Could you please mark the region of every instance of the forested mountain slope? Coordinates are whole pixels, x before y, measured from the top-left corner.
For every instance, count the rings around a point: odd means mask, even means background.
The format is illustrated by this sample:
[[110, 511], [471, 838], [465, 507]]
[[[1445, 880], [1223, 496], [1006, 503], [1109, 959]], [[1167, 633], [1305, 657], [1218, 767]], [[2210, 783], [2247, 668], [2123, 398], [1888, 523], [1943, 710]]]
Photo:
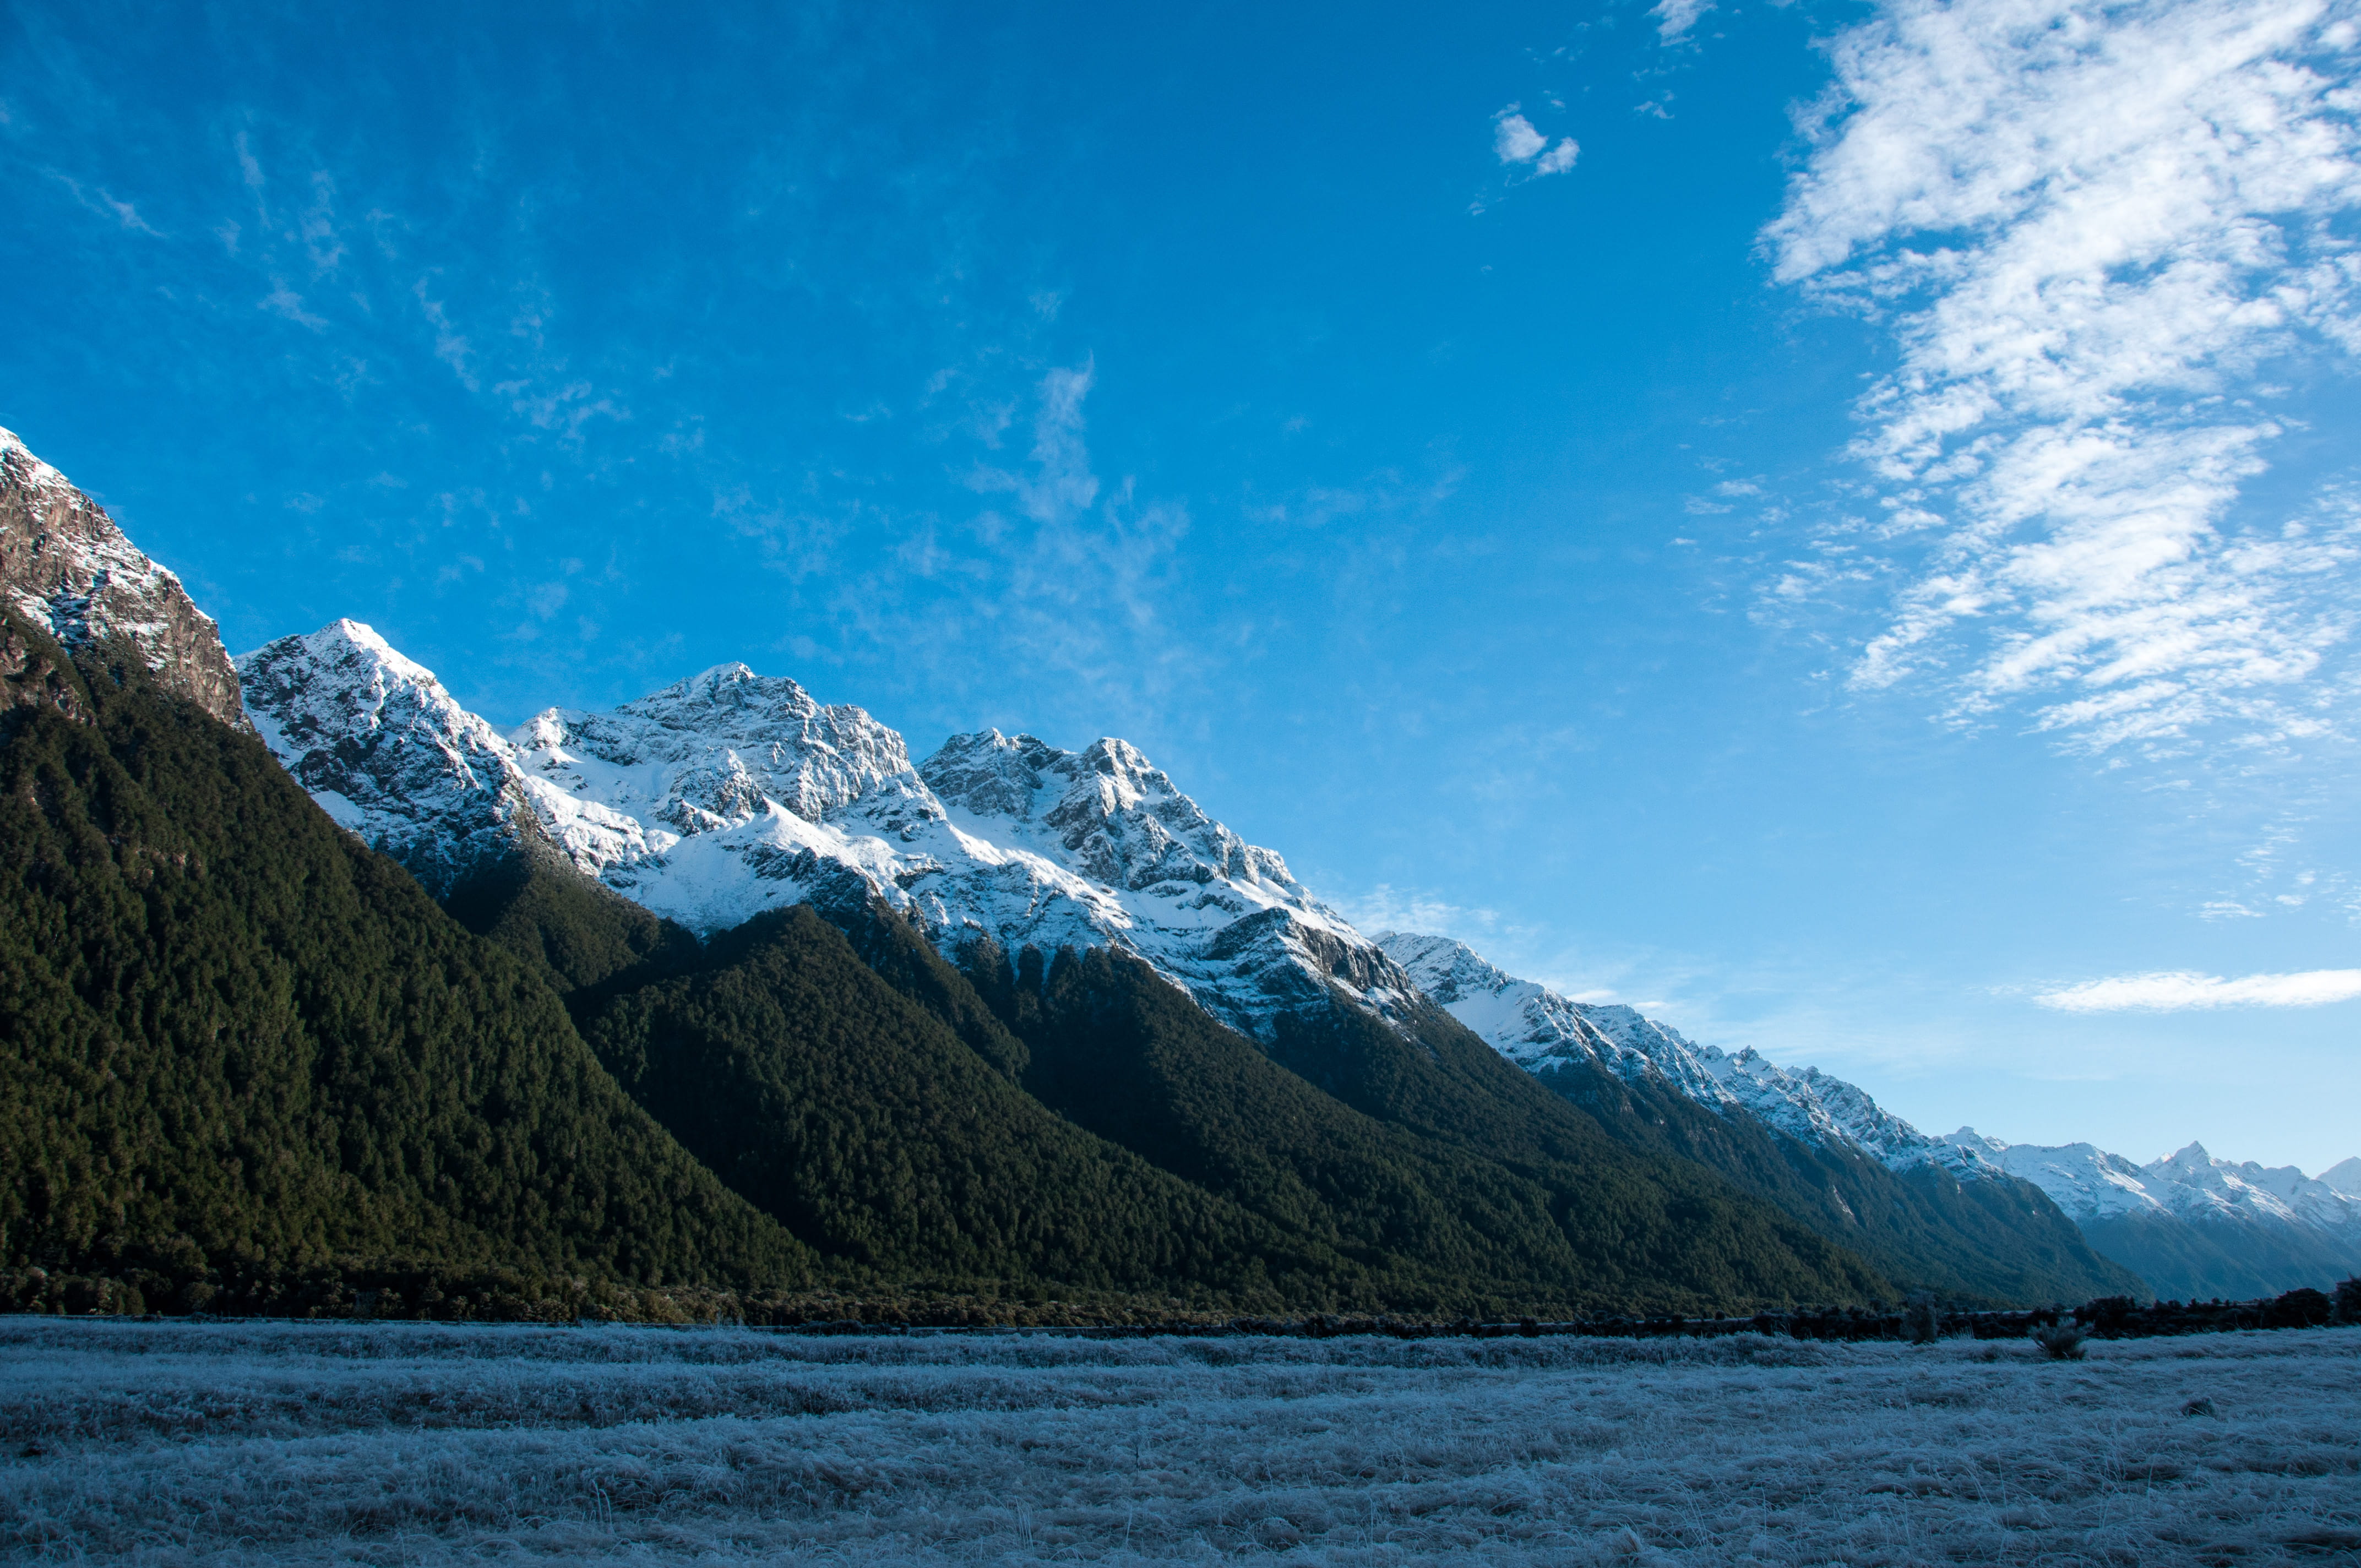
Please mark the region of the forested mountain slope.
[[955, 975], [889, 914], [882, 917], [907, 941], [903, 984], [949, 978], [936, 1009], [919, 1004], [870, 967], [843, 933], [805, 907], [759, 916], [702, 946], [560, 862], [535, 861], [460, 890], [453, 905], [471, 925], [533, 959], [563, 988], [587, 1037], [628, 1090], [729, 1184], [822, 1253], [858, 1264], [881, 1279], [958, 1288], [986, 1280], [1133, 1292], [1262, 1310], [1375, 1305], [1382, 1294], [1367, 1268], [1167, 1173], [1048, 1111], [1016, 1083], [1017, 1046]]
[[[975, 953], [983, 992], [883, 905], [831, 926], [807, 909], [760, 917], [698, 948], [562, 863], [540, 861], [488, 896], [455, 896], [469, 924], [545, 960], [601, 1058], [652, 1112], [733, 1186], [816, 1247], [895, 1278], [949, 1285], [981, 1277], [1156, 1293], [1268, 1309], [1544, 1313], [1639, 1305], [1685, 1311], [1764, 1302], [1863, 1299], [1884, 1289], [1871, 1272], [1679, 1162], [1651, 1162], [1596, 1135], [1543, 1173], [1346, 1106], [1221, 1025], [1143, 964], [1099, 951], [1019, 971], [988, 947]], [[1543, 1115], [1581, 1119], [1542, 1094]]]
[[335, 1258], [493, 1264], [631, 1281], [787, 1287], [810, 1278], [815, 1255], [717, 1180], [624, 1095], [578, 1037], [555, 993], [522, 962], [462, 929], [402, 870], [330, 823], [256, 739], [158, 685], [135, 648], [101, 639], [71, 659], [43, 630], [10, 610], [0, 631], [0, 1259], [10, 1265], [148, 1273], [164, 1295], [235, 1267], [316, 1266]]
[[2084, 1300], [2107, 1295], [2148, 1293], [2140, 1276], [2094, 1251], [2074, 1224], [2037, 1189], [2020, 1181], [1966, 1180], [1933, 1163], [1894, 1172], [1867, 1154], [1838, 1145], [1806, 1143], [1745, 1114], [1719, 1114], [1665, 1085], [1628, 1080], [1588, 1063], [1557, 1062], [1538, 1072], [1535, 1080], [1598, 1115], [1601, 1125], [1633, 1146], [1691, 1158], [1859, 1254], [1905, 1289], [1927, 1289], [1950, 1299], [1994, 1304]]
[[[250, 655], [246, 693], [201, 610], [86, 498], [0, 432], [0, 1264], [103, 1271], [167, 1294], [238, 1271], [478, 1266], [669, 1288], [1066, 1290], [1218, 1308], [1541, 1314], [1598, 1309], [1699, 1311], [1891, 1297], [1898, 1282], [2002, 1299], [2079, 1293], [2044, 1221], [1916, 1190], [1625, 1092], [1553, 1093], [1425, 995], [1400, 964], [1120, 740], [1071, 752], [990, 731], [954, 739], [922, 766], [870, 715], [729, 664], [604, 714], [554, 710], [502, 736], [365, 628], [346, 621]], [[1946, 1242], [1990, 1255], [1983, 1270], [1947, 1266]]]
[[2147, 1289], [2137, 1275], [2098, 1253], [2046, 1192], [1958, 1139], [1927, 1136], [1853, 1085], [1812, 1069], [1792, 1073], [1745, 1049], [1734, 1054], [1689, 1042], [1669, 1026], [1625, 1006], [1579, 1003], [1544, 986], [1505, 974], [1461, 942], [1437, 936], [1389, 931], [1377, 939], [1433, 1000], [1508, 1060], [1592, 1113], [1604, 1129], [1636, 1149], [1692, 1158], [1866, 1258], [1896, 1282], [1960, 1299], [1999, 1302], [2071, 1300]]
[[1751, 1301], [1861, 1300], [1890, 1288], [1859, 1260], [1686, 1161], [1636, 1156], [1437, 1014], [1411, 1039], [1340, 998], [1327, 1025], [1294, 1024], [1270, 1054], [1216, 1021], [1139, 960], [1106, 950], [1010, 959], [983, 944], [964, 956], [980, 992], [1028, 1048], [1024, 1083], [1063, 1114], [1255, 1211], [1314, 1232], [1358, 1256], [1402, 1255], [1490, 1300], [1542, 1288], [1569, 1304], [1691, 1310]]

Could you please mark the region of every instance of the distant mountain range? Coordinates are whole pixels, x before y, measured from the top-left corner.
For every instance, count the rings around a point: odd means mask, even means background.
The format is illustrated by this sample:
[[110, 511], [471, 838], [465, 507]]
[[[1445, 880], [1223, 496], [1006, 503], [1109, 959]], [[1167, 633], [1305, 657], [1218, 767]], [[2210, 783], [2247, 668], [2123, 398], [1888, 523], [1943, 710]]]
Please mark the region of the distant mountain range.
[[1931, 1137], [1885, 1111], [1858, 1087], [1813, 1069], [1790, 1073], [1749, 1049], [1733, 1054], [1697, 1044], [1625, 1006], [1576, 1003], [1542, 985], [1505, 975], [1461, 943], [1441, 937], [1385, 932], [1376, 939], [1421, 988], [1510, 1059], [1545, 1079], [1576, 1064], [1670, 1090], [1726, 1117], [1751, 1116], [1783, 1134], [1822, 1148], [1855, 1150], [1898, 1174], [1938, 1168], [1968, 1184], [2018, 1179], [2040, 1189], [2103, 1255], [2127, 1266], [2165, 1297], [2245, 1299], [2294, 1288], [2309, 1281], [2361, 1274], [2361, 1157], [2349, 1159], [2312, 1179], [2297, 1169], [2213, 1160], [2198, 1143], [2144, 1167], [2086, 1144], [2055, 1146], [2008, 1144], [1968, 1130]]
[[[361, 1194], [321, 1212], [306, 1258], [382, 1254], [403, 1223], [471, 1255], [559, 1258], [644, 1280], [944, 1280], [1202, 1296], [1253, 1305], [1489, 1310], [1859, 1299], [1915, 1288], [1980, 1301], [2073, 1299], [2108, 1293], [2256, 1294], [2358, 1269], [2351, 1162], [2322, 1181], [2179, 1156], [2158, 1168], [1916, 1131], [1843, 1080], [1695, 1044], [1629, 1008], [1576, 1004], [1438, 936], [1360, 933], [1263, 850], [1213, 820], [1134, 747], [1110, 737], [1075, 752], [991, 730], [952, 738], [922, 762], [868, 713], [730, 663], [604, 712], [551, 708], [505, 732], [462, 708], [434, 674], [350, 620], [227, 660], [203, 613], [79, 491], [0, 432], [0, 554], [9, 766], [27, 770], [16, 929], [71, 928], [136, 964], [29, 947], [12, 960], [115, 1011], [159, 985], [196, 1018], [221, 961], [128, 928], [141, 880], [188, 878], [214, 930], [248, 923], [275, 886], [362, 887], [238, 759], [267, 754], [350, 839], [390, 857], [451, 925], [435, 972], [522, 961], [526, 992], [484, 1006], [486, 1038], [542, 1029], [546, 1090], [380, 1115], [495, 1150], [521, 1114], [623, 1126], [598, 1096], [619, 1091], [646, 1130], [576, 1138], [581, 1168], [502, 1155], [496, 1221], [476, 1195], [385, 1183], [425, 1156], [256, 1146], [231, 1165], [295, 1159], [315, 1191]], [[1, 1139], [30, 1208], [0, 1214], [0, 1266], [170, 1258], [191, 1278], [271, 1249], [204, 1209], [173, 1213], [129, 1192], [194, 1191], [173, 1148], [61, 1088], [85, 1070], [36, 1052], [9, 1067], [71, 1110]], [[631, 1199], [617, 1235], [593, 1235], [579, 1185], [642, 1179], [598, 1163], [652, 1137], [694, 1182], [702, 1229], [667, 1233]], [[475, 1084], [464, 1017], [405, 1036], [395, 1003], [287, 1022], [314, 1052], [436, 1050]], [[385, 933], [421, 917], [386, 890], [353, 895], [351, 983], [415, 998], [423, 959]], [[113, 1041], [109, 1082], [145, 1061], [191, 1105], [225, 1093], [149, 1024], [49, 1024]], [[288, 934], [286, 981], [240, 1007], [348, 983], [303, 934]], [[312, 1082], [238, 1089], [317, 1102], [324, 1127], [366, 1112], [315, 1069]], [[178, 701], [218, 722], [222, 741], [142, 742]], [[45, 872], [87, 815], [114, 870]], [[54, 1215], [152, 1212], [146, 1240]], [[83, 1016], [0, 988], [0, 1015]], [[110, 1139], [139, 1148], [138, 1160], [90, 1163]], [[61, 914], [65, 886], [110, 911]], [[280, 823], [224, 839], [216, 818]], [[375, 1228], [339, 1230], [356, 1202]]]
[[2197, 1142], [2144, 1167], [2085, 1143], [2054, 1146], [2007, 1144], [1962, 1128], [1948, 1140], [2042, 1188], [2101, 1252], [2140, 1273], [2159, 1294], [2177, 1299], [2246, 1299], [2291, 1288], [2305, 1280], [2361, 1275], [2361, 1158], [2348, 1158], [2312, 1179], [2296, 1168], [2215, 1159]]

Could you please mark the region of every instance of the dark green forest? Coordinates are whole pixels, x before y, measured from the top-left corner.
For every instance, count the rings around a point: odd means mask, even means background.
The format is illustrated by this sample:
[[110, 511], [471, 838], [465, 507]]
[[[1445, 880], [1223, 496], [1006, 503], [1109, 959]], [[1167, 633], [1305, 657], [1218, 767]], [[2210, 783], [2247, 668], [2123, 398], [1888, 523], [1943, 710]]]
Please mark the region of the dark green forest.
[[2141, 1277], [2098, 1254], [2054, 1202], [2026, 1182], [1982, 1180], [1965, 1183], [1934, 1166], [1899, 1174], [1859, 1152], [1807, 1144], [1750, 1118], [1725, 1117], [1665, 1087], [1631, 1083], [1591, 1065], [1562, 1064], [1535, 1080], [1595, 1115], [1601, 1126], [1632, 1147], [1696, 1161], [1860, 1255], [1896, 1284], [1967, 1305], [1992, 1306], [2147, 1294]]
[[[544, 959], [600, 1059], [693, 1153], [815, 1249], [898, 1279], [1038, 1281], [1230, 1302], [1267, 1310], [1516, 1312], [1865, 1299], [1885, 1283], [1833, 1247], [1685, 1163], [1632, 1155], [1510, 1068], [1490, 1088], [1550, 1125], [1568, 1145], [1553, 1158], [1468, 1126], [1450, 1139], [1354, 1110], [1217, 1023], [1139, 961], [1099, 952], [1013, 964], [987, 946], [957, 970], [889, 910], [836, 911], [837, 926], [807, 909], [759, 918], [699, 948], [568, 868], [503, 871], [500, 896], [456, 901], [469, 925], [533, 955], [598, 955], [591, 961]], [[1421, 1054], [1379, 1025], [1359, 1048]]]
[[1110, 952], [1006, 957], [982, 946], [966, 955], [984, 996], [1029, 1048], [1026, 1087], [1077, 1122], [1212, 1190], [1363, 1257], [1415, 1259], [1433, 1277], [1499, 1305], [1539, 1282], [1567, 1305], [1694, 1311], [1719, 1302], [1867, 1299], [1890, 1288], [1858, 1260], [1687, 1162], [1638, 1156], [1607, 1137], [1587, 1116], [1539, 1087], [1438, 1010], [1408, 1036], [1343, 1004], [1323, 1018], [1291, 1021], [1275, 1055], [1224, 1027], [1138, 959]]
[[96, 650], [71, 663], [46, 636], [11, 617], [0, 643], [0, 1261], [12, 1267], [103, 1272], [131, 1282], [153, 1306], [190, 1301], [244, 1274], [364, 1267], [497, 1267], [642, 1283], [785, 1288], [812, 1279], [816, 1256], [702, 1168], [600, 1069], [549, 986], [522, 961], [465, 931], [395, 864], [338, 830], [253, 738], [157, 689], [137, 661]]
[[2127, 1262], [2158, 1294], [2176, 1298], [2246, 1299], [2278, 1293], [2278, 1287], [2290, 1277], [2328, 1280], [2361, 1273], [2361, 1255], [2325, 1237], [2294, 1233], [2275, 1238], [2241, 1235], [2235, 1252], [2202, 1227], [2159, 1223], [2135, 1214], [2092, 1221], [2089, 1226], [2094, 1244]]
[[285, 1310], [558, 1310], [616, 1290], [1072, 1301], [1165, 1310], [1493, 1315], [1716, 1310], [1872, 1300], [1929, 1287], [1975, 1300], [2092, 1294], [2122, 1285], [2059, 1218], [1981, 1212], [1959, 1196], [1734, 1130], [1689, 1103], [1642, 1104], [1618, 1081], [1535, 1080], [1433, 1006], [1388, 1023], [1345, 1003], [1287, 1020], [1268, 1046], [1231, 1032], [1139, 960], [1108, 951], [941, 954], [883, 906], [773, 914], [701, 943], [530, 845], [462, 880], [440, 906], [399, 866], [338, 830], [257, 741], [159, 689], [135, 660], [101, 646], [72, 658], [12, 615], [0, 633], [0, 839], [8, 850], [0, 934], [0, 1303], [58, 1299], [48, 1276], [103, 1280], [85, 1306]]

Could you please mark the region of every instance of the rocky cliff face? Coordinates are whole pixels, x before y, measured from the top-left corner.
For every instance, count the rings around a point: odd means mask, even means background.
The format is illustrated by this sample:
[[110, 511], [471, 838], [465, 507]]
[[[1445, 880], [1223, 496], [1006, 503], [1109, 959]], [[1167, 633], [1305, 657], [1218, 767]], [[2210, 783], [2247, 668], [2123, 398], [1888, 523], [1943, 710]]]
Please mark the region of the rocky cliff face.
[[482, 862], [505, 857], [523, 840], [544, 836], [512, 764], [512, 747], [491, 727], [463, 709], [430, 672], [398, 654], [370, 627], [346, 619], [308, 636], [281, 639], [237, 661], [256, 729], [277, 758], [335, 820], [401, 861], [439, 897]]
[[0, 429], [0, 594], [71, 651], [111, 636], [126, 640], [169, 689], [189, 697], [224, 721], [240, 729], [247, 727], [237, 674], [219, 639], [217, 625], [193, 605], [175, 575], [156, 564], [132, 544], [102, 507], [27, 450], [14, 433]]
[[901, 736], [856, 707], [820, 704], [794, 681], [725, 664], [609, 711], [547, 709], [504, 735], [462, 707], [434, 676], [356, 622], [339, 622], [308, 637], [283, 639], [240, 659], [259, 727], [283, 762], [336, 818], [440, 888], [482, 855], [538, 836], [618, 892], [699, 932], [727, 928], [765, 910], [809, 901], [826, 909], [877, 897], [901, 911], [946, 949], [985, 938], [1006, 948], [1116, 946], [1144, 958], [1225, 1022], [1266, 1038], [1282, 1012], [1324, 1006], [1336, 992], [1383, 1014], [1401, 1006], [1411, 989], [1397, 964], [1291, 877], [1279, 855], [1247, 843], [1206, 814], [1133, 746], [1109, 738], [1076, 752], [991, 730], [955, 738], [917, 767]]

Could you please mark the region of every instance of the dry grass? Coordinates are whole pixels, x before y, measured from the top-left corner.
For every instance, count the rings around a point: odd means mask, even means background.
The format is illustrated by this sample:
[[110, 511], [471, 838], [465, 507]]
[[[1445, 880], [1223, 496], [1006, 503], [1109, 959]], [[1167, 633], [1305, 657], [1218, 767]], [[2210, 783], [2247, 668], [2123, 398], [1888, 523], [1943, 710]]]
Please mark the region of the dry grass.
[[1451, 1554], [1492, 1563], [2238, 1563], [2361, 1559], [2361, 1328], [2095, 1343], [2086, 1362], [2048, 1362], [2031, 1344], [1846, 1345], [1791, 1342], [1088, 1340], [1042, 1334], [807, 1339], [734, 1331], [71, 1321], [0, 1321], [0, 1550], [13, 1558], [195, 1563], [482, 1560], [941, 1563], [1287, 1559], [1308, 1564], [1419, 1563]]

